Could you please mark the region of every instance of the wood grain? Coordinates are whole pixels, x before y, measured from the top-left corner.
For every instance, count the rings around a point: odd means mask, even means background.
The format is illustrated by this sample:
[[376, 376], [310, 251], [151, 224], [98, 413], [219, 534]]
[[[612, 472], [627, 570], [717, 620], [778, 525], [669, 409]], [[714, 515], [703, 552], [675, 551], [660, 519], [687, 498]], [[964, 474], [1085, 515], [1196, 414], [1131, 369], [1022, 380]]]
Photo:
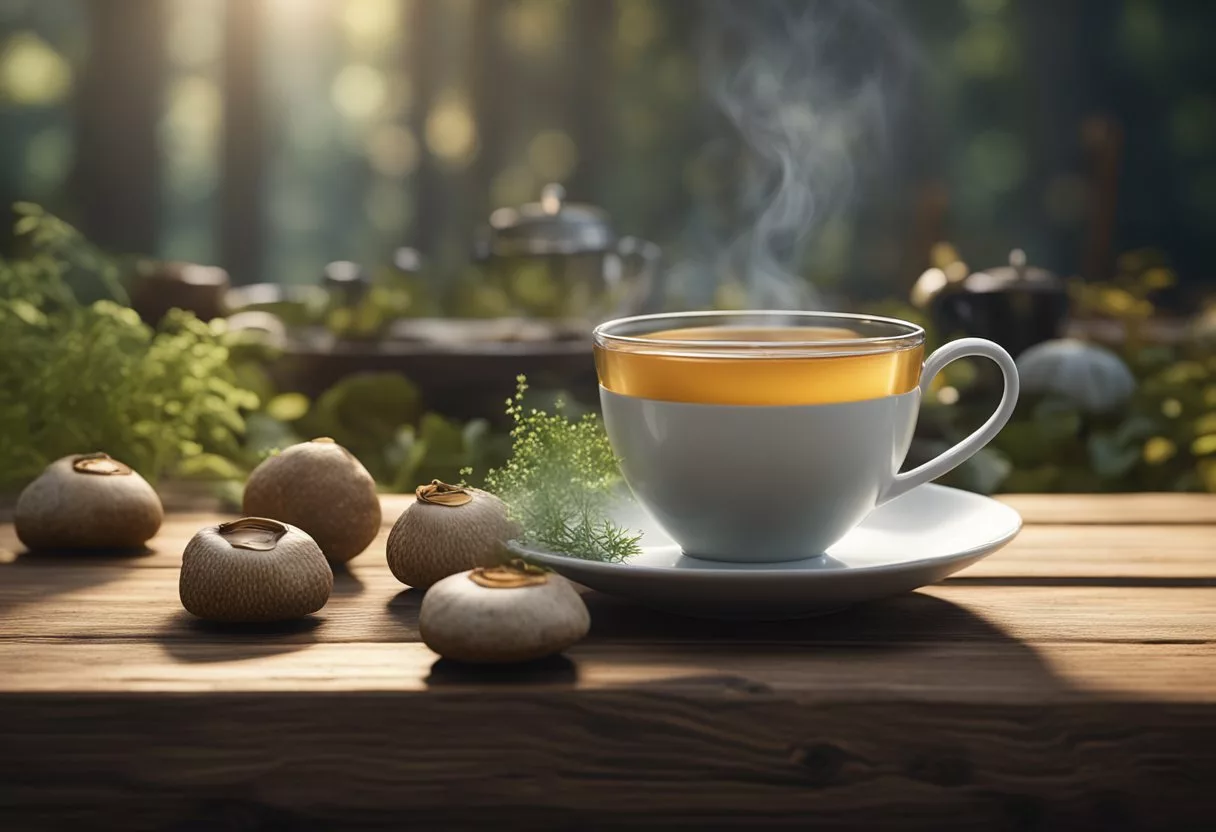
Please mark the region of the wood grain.
[[19, 829], [36, 828], [48, 805], [56, 806], [58, 823], [108, 826], [121, 817], [123, 828], [350, 829], [383, 828], [642, 828], [1059, 829], [1197, 828], [1212, 816], [1211, 779], [1216, 773], [1216, 709], [1184, 705], [1093, 702], [1036, 709], [998, 704], [813, 703], [765, 691], [662, 692], [640, 687], [566, 694], [529, 688], [488, 697], [479, 690], [291, 695], [59, 695], [5, 696], [0, 714], [0, 782], [5, 782], [5, 818]]
[[[997, 499], [1019, 511], [1027, 525], [1045, 524], [1174, 525], [1202, 524], [1216, 525], [1216, 495], [1180, 493], [1131, 493], [1095, 495], [1024, 494], [996, 495]], [[205, 489], [189, 484], [169, 484], [160, 488], [165, 508], [177, 515], [190, 512], [221, 512], [220, 502]], [[381, 494], [384, 524], [390, 526], [414, 499], [412, 494]], [[14, 495], [0, 496], [0, 521], [10, 522]]]
[[[799, 643], [934, 640], [981, 640], [1160, 642], [1216, 641], [1216, 595], [1210, 587], [1048, 586], [992, 586], [958, 581], [871, 603], [827, 617], [789, 622], [740, 622], [700, 621], [644, 609], [594, 592], [587, 595], [595, 637], [649, 642], [719, 640], [739, 642]], [[81, 571], [68, 568], [4, 569], [0, 595], [5, 613], [0, 619], [0, 639], [73, 640], [77, 639], [188, 640], [232, 637], [233, 632], [208, 628], [182, 611], [177, 592], [177, 571], [165, 569], [130, 569], [106, 566]], [[398, 584], [385, 567], [370, 564], [338, 578], [334, 595], [307, 632], [252, 630], [255, 638], [341, 642], [416, 640], [420, 593]]]
[[50, 646], [40, 642], [0, 642], [0, 665], [23, 669], [0, 680], [0, 693], [140, 692], [261, 692], [424, 691], [430, 689], [485, 689], [490, 684], [510, 692], [527, 689], [570, 692], [644, 687], [652, 692], [738, 694], [762, 692], [796, 695], [803, 704], [830, 702], [923, 702], [1021, 705], [1032, 699], [1040, 706], [1079, 701], [1216, 703], [1216, 644], [1128, 643], [1102, 644], [1063, 642], [1046, 644], [949, 642], [782, 644], [751, 644], [744, 651], [729, 642], [684, 645], [588, 641], [568, 651], [565, 658], [514, 668], [470, 668], [445, 662], [420, 643], [341, 643], [252, 641], [238, 637], [225, 640], [155, 643], [82, 642]]
[[[1123, 495], [1108, 497], [1009, 497], [1028, 522], [1010, 546], [941, 584], [818, 619], [779, 623], [704, 622], [652, 611], [587, 591], [592, 634], [563, 657], [511, 669], [475, 669], [444, 662], [418, 641], [419, 594], [394, 581], [383, 560], [383, 538], [336, 577], [334, 595], [322, 613], [293, 624], [254, 628], [209, 626], [181, 611], [176, 592], [180, 552], [195, 529], [221, 520], [211, 512], [174, 513], [147, 552], [103, 555], [22, 554], [10, 526], [0, 526], [0, 826], [7, 829], [300, 829], [499, 828], [870, 829], [1216, 829], [1216, 535], [1216, 497]], [[385, 532], [411, 498], [385, 499]]]
[[[1144, 579], [1151, 582], [1166, 582], [1176, 579], [1216, 579], [1216, 528], [1197, 525], [1043, 525], [1026, 525], [1009, 545], [960, 574], [960, 578], [1028, 578], [1073, 581], [1080, 579]], [[102, 567], [179, 569], [184, 546], [199, 528], [217, 523], [221, 517], [203, 512], [171, 516], [146, 551], [111, 554], [26, 553], [17, 541], [10, 525], [0, 525], [0, 574], [11, 576], [4, 566], [37, 567], [65, 566], [74, 569], [92, 569]], [[387, 534], [391, 524], [387, 519], [379, 537], [350, 565], [357, 575], [384, 563]]]
[[1105, 524], [1124, 525], [1147, 524], [1199, 524], [1216, 525], [1216, 495], [1183, 493], [1132, 493], [1126, 494], [1082, 495], [1035, 494], [999, 495], [998, 499], [1016, 509], [1027, 524]]

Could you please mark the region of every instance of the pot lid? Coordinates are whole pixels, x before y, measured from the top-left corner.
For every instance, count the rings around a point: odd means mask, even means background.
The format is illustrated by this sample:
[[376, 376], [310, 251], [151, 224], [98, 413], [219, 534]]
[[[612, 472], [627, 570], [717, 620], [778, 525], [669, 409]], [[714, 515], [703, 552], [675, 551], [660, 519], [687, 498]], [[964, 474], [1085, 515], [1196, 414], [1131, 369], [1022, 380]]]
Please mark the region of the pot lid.
[[569, 254], [604, 251], [613, 244], [615, 236], [606, 213], [595, 206], [566, 202], [564, 187], [554, 183], [543, 187], [539, 201], [514, 207], [499, 208], [492, 213], [489, 219], [488, 252], [495, 255], [526, 255]]
[[963, 281], [965, 291], [977, 293], [999, 292], [1012, 290], [1057, 292], [1063, 290], [1063, 282], [1053, 273], [1044, 269], [1028, 265], [1025, 252], [1019, 248], [1010, 252], [1009, 265], [986, 269], [972, 274]]

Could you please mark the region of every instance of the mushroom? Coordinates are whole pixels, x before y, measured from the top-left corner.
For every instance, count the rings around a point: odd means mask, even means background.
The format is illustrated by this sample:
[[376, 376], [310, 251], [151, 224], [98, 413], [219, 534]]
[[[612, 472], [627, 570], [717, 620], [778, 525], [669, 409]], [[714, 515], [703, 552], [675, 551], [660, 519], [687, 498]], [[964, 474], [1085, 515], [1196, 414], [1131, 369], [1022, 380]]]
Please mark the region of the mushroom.
[[421, 638], [427, 646], [444, 658], [471, 663], [506, 663], [533, 660], [563, 651], [587, 634], [591, 617], [574, 587], [565, 578], [516, 559], [508, 564], [478, 568], [447, 577], [429, 588], [421, 606], [419, 622]]
[[345, 563], [364, 551], [379, 533], [381, 522], [381, 508], [374, 481], [364, 466], [346, 449], [329, 438], [320, 438], [288, 447], [280, 453], [265, 460], [252, 472], [245, 486], [242, 511], [247, 515], [268, 517], [299, 527], [314, 539], [331, 563]]
[[127, 465], [101, 452], [63, 457], [52, 464], [20, 494], [14, 513], [15, 530], [22, 543], [31, 549], [119, 549], [141, 547], [158, 532], [164, 517], [162, 502], [147, 481]]
[[271, 622], [298, 618], [319, 610], [327, 602], [333, 586], [333, 573], [317, 543], [299, 528], [267, 518], [248, 517], [199, 530], [184, 549], [178, 594], [185, 609], [196, 616], [213, 621], [235, 623]]
[[476, 567], [494, 565], [502, 559], [502, 544], [518, 534], [518, 527], [509, 517], [506, 504], [496, 496], [478, 489], [451, 485], [435, 480], [416, 489], [416, 501], [403, 512], [390, 531], [386, 548], [388, 564], [395, 577], [408, 586], [425, 588], [448, 576]]

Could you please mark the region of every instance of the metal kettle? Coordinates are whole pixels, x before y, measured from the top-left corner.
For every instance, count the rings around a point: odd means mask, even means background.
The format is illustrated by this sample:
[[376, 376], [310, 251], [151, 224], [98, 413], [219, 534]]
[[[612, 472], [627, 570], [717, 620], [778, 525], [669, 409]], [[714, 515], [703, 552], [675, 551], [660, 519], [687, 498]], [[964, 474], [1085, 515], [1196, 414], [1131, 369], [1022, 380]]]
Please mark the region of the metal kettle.
[[488, 279], [504, 294], [513, 313], [520, 316], [597, 322], [606, 318], [637, 313], [643, 309], [652, 292], [661, 253], [657, 244], [630, 236], [618, 237], [605, 211], [592, 205], [567, 202], [562, 185], [551, 184], [544, 186], [539, 201], [495, 210], [477, 240], [476, 254], [485, 267]]

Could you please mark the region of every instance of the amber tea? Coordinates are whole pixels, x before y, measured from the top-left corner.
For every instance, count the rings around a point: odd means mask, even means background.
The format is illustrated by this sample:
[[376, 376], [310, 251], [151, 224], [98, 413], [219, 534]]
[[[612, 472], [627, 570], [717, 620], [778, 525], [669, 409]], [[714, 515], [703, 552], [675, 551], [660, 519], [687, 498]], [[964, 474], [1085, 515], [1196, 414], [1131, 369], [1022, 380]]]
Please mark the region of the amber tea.
[[[847, 328], [808, 326], [768, 327], [706, 326], [655, 331], [639, 337], [637, 346], [596, 347], [595, 356], [600, 382], [608, 390], [623, 395], [663, 401], [743, 405], [801, 405], [842, 403], [902, 394], [913, 390], [919, 382], [924, 347], [920, 344], [896, 350], [878, 347], [858, 353], [856, 342], [860, 334]], [[833, 343], [851, 340], [849, 350], [833, 351]], [[677, 342], [696, 342], [696, 350], [682, 350]], [[731, 347], [715, 355], [713, 348], [715, 341]], [[744, 344], [754, 347], [743, 354], [738, 347]], [[790, 352], [793, 345], [807, 345], [806, 349]], [[778, 348], [766, 355], [765, 344]]]

